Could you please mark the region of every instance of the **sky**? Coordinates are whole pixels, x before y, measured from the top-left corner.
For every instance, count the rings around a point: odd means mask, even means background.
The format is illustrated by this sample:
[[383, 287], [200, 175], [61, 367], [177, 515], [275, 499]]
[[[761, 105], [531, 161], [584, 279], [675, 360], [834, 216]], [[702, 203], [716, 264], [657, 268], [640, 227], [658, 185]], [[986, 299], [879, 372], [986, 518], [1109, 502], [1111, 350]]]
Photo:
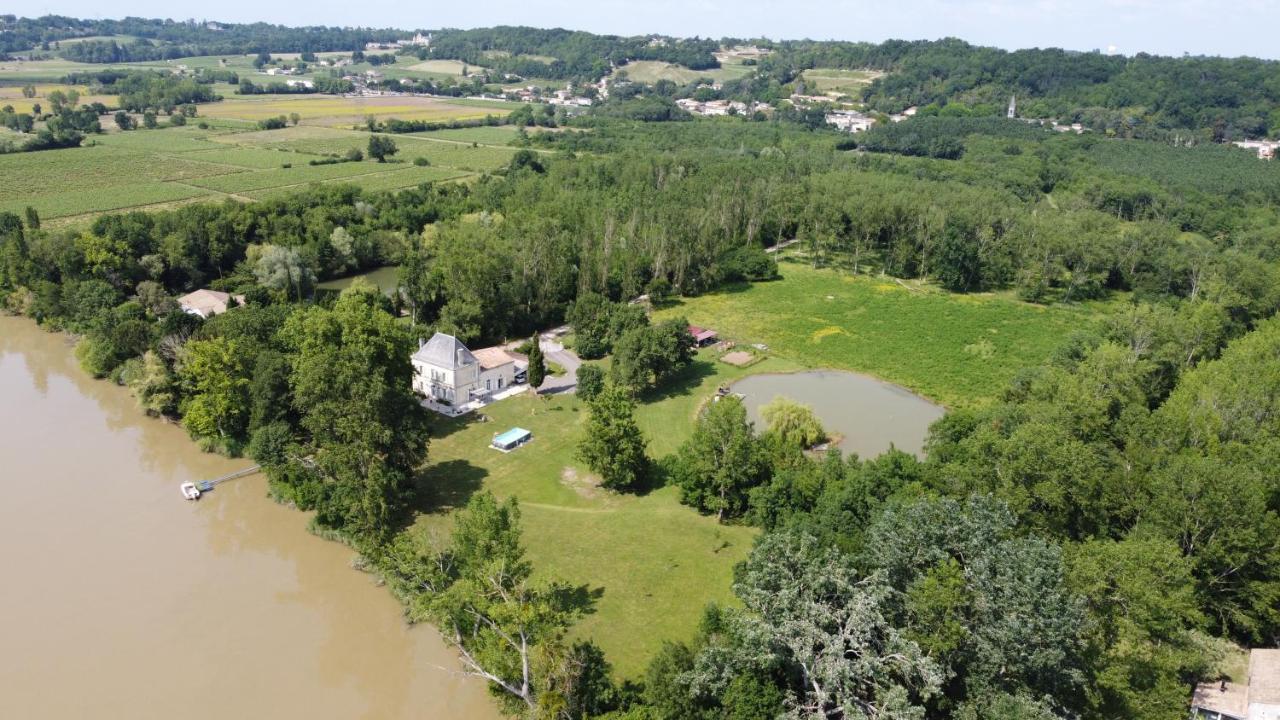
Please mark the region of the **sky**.
[[1280, 25], [1280, 0], [627, 0], [486, 0], [482, 2], [405, 2], [401, 0], [315, 0], [305, 3], [223, 0], [213, 3], [184, 0], [130, 0], [123, 4], [104, 4], [98, 0], [36, 0], [19, 10], [24, 16], [51, 13], [89, 18], [102, 17], [106, 7], [112, 14], [237, 22], [265, 21], [290, 25], [354, 25], [411, 29], [484, 27], [501, 24], [567, 28], [622, 35], [657, 33], [677, 36], [803, 38], [878, 42], [889, 38], [930, 39], [953, 36], [978, 44], [1007, 48], [1060, 47], [1074, 50], [1172, 55], [1194, 54], [1280, 58], [1275, 32]]

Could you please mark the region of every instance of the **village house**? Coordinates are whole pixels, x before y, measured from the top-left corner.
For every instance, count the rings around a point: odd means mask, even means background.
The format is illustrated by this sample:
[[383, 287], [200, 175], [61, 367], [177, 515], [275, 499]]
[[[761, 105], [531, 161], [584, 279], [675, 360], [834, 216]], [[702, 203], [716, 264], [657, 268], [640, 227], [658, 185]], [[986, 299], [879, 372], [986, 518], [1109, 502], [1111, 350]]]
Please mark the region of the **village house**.
[[1193, 720], [1280, 720], [1280, 649], [1253, 649], [1250, 654], [1247, 677], [1243, 683], [1214, 682], [1199, 684], [1194, 692], [1191, 705]]
[[1272, 140], [1256, 140], [1252, 141], [1236, 141], [1231, 144], [1241, 148], [1256, 151], [1258, 158], [1270, 160], [1274, 158], [1278, 147], [1280, 147], [1280, 141]]
[[479, 397], [494, 393], [515, 384], [516, 360], [501, 347], [484, 348], [473, 352], [454, 336], [437, 332], [430, 340], [421, 346], [411, 359], [414, 371], [413, 390], [423, 396], [442, 404], [461, 405]]
[[209, 289], [200, 289], [178, 298], [178, 303], [181, 309], [185, 312], [205, 319], [224, 312], [233, 307], [232, 300], [234, 299], [236, 305], [243, 304], [246, 298], [242, 295], [232, 295], [228, 293]]
[[875, 120], [856, 111], [846, 110], [837, 110], [826, 114], [825, 119], [826, 123], [834, 126], [840, 130], [852, 133], [864, 132], [870, 129], [875, 124]]

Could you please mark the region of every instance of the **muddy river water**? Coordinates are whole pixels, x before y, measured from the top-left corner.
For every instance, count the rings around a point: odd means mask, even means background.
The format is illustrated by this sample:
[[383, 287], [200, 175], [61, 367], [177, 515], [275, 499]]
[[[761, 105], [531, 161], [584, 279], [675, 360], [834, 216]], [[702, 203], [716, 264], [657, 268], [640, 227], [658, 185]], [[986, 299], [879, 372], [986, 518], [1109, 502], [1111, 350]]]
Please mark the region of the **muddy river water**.
[[226, 482], [197, 503], [181, 499], [178, 484], [229, 473], [250, 463], [201, 453], [180, 427], [142, 416], [126, 390], [88, 377], [77, 368], [68, 339], [19, 318], [0, 317], [0, 638], [0, 718], [311, 718], [497, 718], [482, 683], [459, 675], [457, 661], [430, 626], [407, 627], [390, 593], [351, 567], [352, 552], [306, 532], [307, 516], [267, 500], [262, 476]]

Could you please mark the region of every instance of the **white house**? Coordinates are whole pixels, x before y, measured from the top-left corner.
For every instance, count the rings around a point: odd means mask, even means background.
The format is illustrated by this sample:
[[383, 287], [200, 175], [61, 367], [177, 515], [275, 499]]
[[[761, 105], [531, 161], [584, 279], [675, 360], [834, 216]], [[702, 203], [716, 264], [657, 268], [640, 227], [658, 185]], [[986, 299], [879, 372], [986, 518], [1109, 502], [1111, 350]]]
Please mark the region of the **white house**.
[[486, 348], [472, 352], [458, 338], [442, 333], [437, 333], [415, 352], [411, 359], [414, 370], [413, 390], [426, 397], [455, 406], [465, 404], [474, 398], [496, 392], [515, 383], [516, 360], [500, 347]]

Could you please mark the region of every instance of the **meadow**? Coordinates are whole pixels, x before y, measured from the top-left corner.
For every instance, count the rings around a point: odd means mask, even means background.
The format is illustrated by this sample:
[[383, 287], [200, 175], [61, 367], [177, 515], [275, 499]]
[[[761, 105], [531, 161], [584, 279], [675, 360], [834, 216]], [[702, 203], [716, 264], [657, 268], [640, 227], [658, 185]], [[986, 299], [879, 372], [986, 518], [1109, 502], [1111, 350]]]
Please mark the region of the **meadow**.
[[808, 367], [845, 369], [866, 373], [905, 387], [951, 408], [988, 402], [1003, 390], [1020, 369], [1043, 362], [1073, 329], [1088, 327], [1099, 315], [1097, 306], [1041, 306], [1025, 303], [1003, 294], [954, 295], [924, 285], [900, 283], [890, 278], [859, 276], [783, 261], [781, 281], [733, 286], [707, 295], [679, 300], [658, 313], [659, 318], [683, 314], [692, 323], [718, 330], [722, 338], [768, 345], [770, 352]]
[[882, 75], [880, 72], [868, 70], [849, 70], [833, 68], [813, 68], [804, 71], [802, 77], [808, 83], [816, 86], [817, 90], [822, 93], [833, 92], [850, 95], [858, 96], [863, 88]]
[[651, 83], [666, 79], [683, 85], [700, 78], [709, 78], [718, 82], [744, 77], [752, 72], [753, 68], [739, 64], [723, 64], [720, 68], [703, 70], [693, 70], [685, 66], [657, 61], [634, 61], [620, 67], [614, 73], [625, 72], [630, 79], [638, 82]]
[[[663, 642], [692, 638], [707, 602], [731, 603], [732, 567], [746, 556], [757, 530], [746, 526], [723, 525], [678, 503], [678, 489], [666, 486], [638, 496], [602, 491], [573, 455], [587, 416], [585, 405], [572, 394], [536, 398], [527, 393], [494, 404], [482, 410], [488, 421], [441, 419], [432, 434], [430, 464], [421, 477], [425, 503], [416, 530], [423, 538], [439, 538], [449, 529], [449, 512], [465, 503], [470, 495], [482, 489], [520, 500], [525, 546], [539, 576], [584, 586], [596, 599], [593, 610], [574, 627], [574, 636], [593, 638], [604, 650], [620, 676], [635, 678]], [[795, 363], [771, 357], [745, 371], [717, 361], [714, 351], [706, 350], [686, 373], [637, 408], [637, 420], [649, 442], [649, 454], [657, 459], [673, 452], [690, 433], [698, 408], [722, 385], [748, 373], [796, 370]], [[532, 430], [534, 441], [506, 455], [488, 448], [492, 435], [516, 426]]]

